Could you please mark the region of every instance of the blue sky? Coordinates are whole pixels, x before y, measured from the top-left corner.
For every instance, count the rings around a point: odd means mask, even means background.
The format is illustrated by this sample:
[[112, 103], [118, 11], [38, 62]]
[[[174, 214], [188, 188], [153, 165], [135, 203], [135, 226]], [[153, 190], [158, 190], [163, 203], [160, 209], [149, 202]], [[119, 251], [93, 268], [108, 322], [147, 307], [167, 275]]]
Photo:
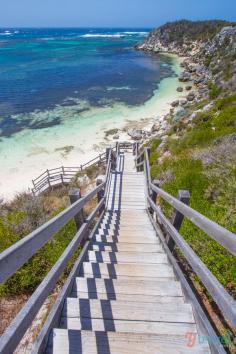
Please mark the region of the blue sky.
[[111, 27], [154, 27], [169, 21], [185, 18], [194, 20], [209, 19], [216, 19], [214, 18], [236, 21], [236, 0], [134, 0], [0, 0], [0, 27], [10, 27], [14, 26], [29, 27]]

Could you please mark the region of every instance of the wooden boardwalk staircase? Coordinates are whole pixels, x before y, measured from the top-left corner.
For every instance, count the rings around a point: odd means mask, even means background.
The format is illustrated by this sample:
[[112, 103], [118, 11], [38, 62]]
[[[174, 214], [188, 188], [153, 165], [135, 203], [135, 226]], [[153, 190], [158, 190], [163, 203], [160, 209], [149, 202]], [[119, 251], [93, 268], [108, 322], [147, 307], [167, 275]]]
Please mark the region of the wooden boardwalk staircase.
[[[136, 172], [134, 157], [130, 152], [119, 156], [117, 170], [112, 175], [107, 204], [107, 210], [91, 243], [91, 247], [76, 279], [70, 296], [66, 299], [61, 320], [61, 328], [53, 329], [47, 350], [47, 354], [61, 354], [84, 353], [88, 354], [163, 353], [171, 353], [176, 352], [189, 353], [186, 337], [187, 333], [198, 334], [191, 304], [186, 303], [180, 283], [176, 279], [172, 267], [169, 262], [146, 212], [145, 179], [143, 172]], [[197, 343], [191, 352], [201, 354], [209, 353], [208, 343], [201, 345]]]
[[[176, 244], [180, 248], [189, 263], [213, 297], [228, 322], [234, 326], [236, 321], [236, 309], [235, 302], [186, 243], [178, 232], [184, 216], [190, 218], [194, 223], [227, 249], [236, 254], [236, 236], [209, 220], [186, 205], [184, 198], [176, 199], [158, 187], [156, 183], [151, 181], [147, 148], [139, 155], [136, 143], [131, 147], [125, 144], [123, 149], [119, 146], [115, 155], [111, 149], [107, 155], [107, 170], [105, 181], [99, 181], [96, 188], [84, 197], [72, 193], [72, 205], [52, 220], [0, 255], [1, 282], [7, 279], [40, 248], [69, 220], [74, 217], [79, 231], [69, 246], [10, 326], [4, 335], [0, 338], [0, 354], [12, 353], [55, 284], [71, 256], [82, 242], [82, 250], [35, 343], [32, 353], [61, 354], [143, 354], [192, 353], [196, 354], [225, 353], [225, 349], [220, 342], [214, 329], [181, 270], [172, 252]], [[174, 207], [173, 221], [168, 220], [156, 203], [157, 194], [168, 202]], [[98, 198], [98, 205], [86, 220], [83, 219], [82, 208], [96, 194]], [[91, 224], [98, 214], [96, 225]], [[186, 191], [182, 196], [187, 197]]]

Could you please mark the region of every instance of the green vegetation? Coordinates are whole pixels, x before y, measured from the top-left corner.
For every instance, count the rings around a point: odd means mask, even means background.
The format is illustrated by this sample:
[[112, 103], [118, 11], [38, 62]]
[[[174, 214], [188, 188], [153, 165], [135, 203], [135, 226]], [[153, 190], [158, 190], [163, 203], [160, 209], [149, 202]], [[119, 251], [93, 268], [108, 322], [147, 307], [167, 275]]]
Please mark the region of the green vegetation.
[[[47, 220], [53, 217], [64, 209], [70, 203], [65, 195], [54, 193], [50, 193], [41, 198], [35, 198], [28, 194], [19, 195], [12, 203], [6, 205], [2, 205], [0, 210], [1, 214], [0, 223], [0, 252], [9, 247], [16, 242], [32, 231]], [[0, 286], [0, 297], [11, 296], [22, 294], [28, 294], [32, 293], [55, 263], [75, 235], [76, 230], [74, 221], [72, 220], [59, 232], [4, 284]]]
[[201, 21], [196, 21], [180, 20], [182, 21], [177, 21], [165, 24], [159, 28], [163, 33], [168, 32], [170, 41], [174, 41], [180, 44], [183, 42], [183, 38], [188, 39], [191, 46], [192, 41], [199, 40], [204, 40], [204, 41], [212, 39], [223, 27], [228, 26], [233, 26], [236, 24], [234, 23], [219, 20]]
[[[190, 190], [192, 207], [236, 234], [236, 114], [236, 94], [216, 100], [212, 108], [206, 112], [198, 113], [189, 126], [181, 125], [178, 131], [179, 140], [172, 139], [171, 134], [164, 150], [170, 151], [170, 156], [156, 163], [156, 151], [155, 144], [159, 145], [159, 141], [151, 143], [151, 170], [152, 178], [157, 178], [162, 181], [162, 186], [166, 191], [175, 196], [180, 188]], [[217, 278], [227, 289], [230, 293], [236, 296], [236, 263], [235, 258], [198, 228], [186, 219], [181, 227], [181, 234]], [[161, 201], [166, 214], [170, 216], [172, 210], [165, 202]]]
[[[40, 197], [35, 198], [30, 194], [23, 193], [19, 195], [10, 203], [0, 204], [0, 253], [13, 244], [21, 239], [41, 225], [64, 210], [70, 203], [68, 196], [68, 188], [80, 186], [74, 180], [71, 185], [67, 187], [63, 187], [47, 193]], [[76, 228], [74, 220], [71, 220], [41, 249], [4, 284], [0, 286], [0, 298], [25, 294], [27, 295], [33, 292], [53, 266], [76, 234]], [[73, 256], [60, 280], [63, 281], [71, 268], [76, 257], [78, 257], [80, 250], [79, 248]], [[96, 204], [96, 196], [91, 201], [87, 203], [84, 209], [85, 215], [89, 214]], [[81, 185], [82, 195], [86, 193], [86, 185]], [[97, 173], [101, 173], [102, 169], [97, 167]], [[94, 172], [94, 168], [90, 170]]]

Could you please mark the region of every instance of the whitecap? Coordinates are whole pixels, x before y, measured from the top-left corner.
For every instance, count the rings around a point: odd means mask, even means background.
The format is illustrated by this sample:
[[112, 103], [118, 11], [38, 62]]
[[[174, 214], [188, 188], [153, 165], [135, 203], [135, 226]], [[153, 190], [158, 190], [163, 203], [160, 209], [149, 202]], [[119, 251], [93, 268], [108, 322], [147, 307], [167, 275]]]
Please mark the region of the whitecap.
[[131, 90], [130, 86], [123, 86], [119, 87], [107, 87], [106, 90], [109, 91], [115, 91], [118, 90], [116, 91], [123, 90]]
[[123, 34], [88, 34], [90, 33], [82, 35], [80, 36], [83, 38], [121, 38], [126, 36]]
[[148, 34], [150, 32], [142, 31], [144, 32], [140, 31], [141, 32], [135, 31], [126, 31], [122, 33], [125, 33], [123, 34], [132, 35], [138, 35], [143, 36]]

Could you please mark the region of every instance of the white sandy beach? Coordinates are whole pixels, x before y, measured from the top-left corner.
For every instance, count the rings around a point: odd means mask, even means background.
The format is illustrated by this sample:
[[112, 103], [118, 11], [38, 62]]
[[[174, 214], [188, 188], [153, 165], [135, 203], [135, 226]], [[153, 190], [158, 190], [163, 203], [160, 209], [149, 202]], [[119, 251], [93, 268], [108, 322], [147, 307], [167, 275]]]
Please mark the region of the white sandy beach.
[[[104, 151], [105, 146], [116, 143], [111, 137], [105, 140], [105, 131], [115, 128], [122, 129], [132, 122], [137, 122], [137, 127], [145, 125], [145, 129], [150, 129], [154, 121], [161, 119], [165, 114], [169, 112], [171, 102], [176, 99], [183, 97], [185, 93], [180, 93], [176, 91], [177, 87], [181, 85], [176, 77], [162, 80], [152, 98], [144, 104], [138, 107], [128, 107], [117, 103], [114, 107], [100, 108], [89, 110], [79, 114], [75, 113], [78, 106], [66, 107], [57, 106], [54, 110], [41, 113], [49, 117], [54, 115], [63, 114], [64, 119], [62, 124], [48, 128], [33, 130], [25, 130], [9, 138], [4, 138], [0, 143], [0, 161], [1, 165], [0, 180], [0, 196], [6, 200], [10, 200], [19, 192], [25, 191], [32, 187], [32, 179], [41, 174], [44, 170], [61, 166], [79, 166]], [[181, 59], [173, 55], [173, 67], [177, 75], [182, 71], [180, 65]], [[131, 140], [125, 132], [119, 135], [119, 141]], [[65, 147], [71, 147], [69, 153], [66, 153]]]

